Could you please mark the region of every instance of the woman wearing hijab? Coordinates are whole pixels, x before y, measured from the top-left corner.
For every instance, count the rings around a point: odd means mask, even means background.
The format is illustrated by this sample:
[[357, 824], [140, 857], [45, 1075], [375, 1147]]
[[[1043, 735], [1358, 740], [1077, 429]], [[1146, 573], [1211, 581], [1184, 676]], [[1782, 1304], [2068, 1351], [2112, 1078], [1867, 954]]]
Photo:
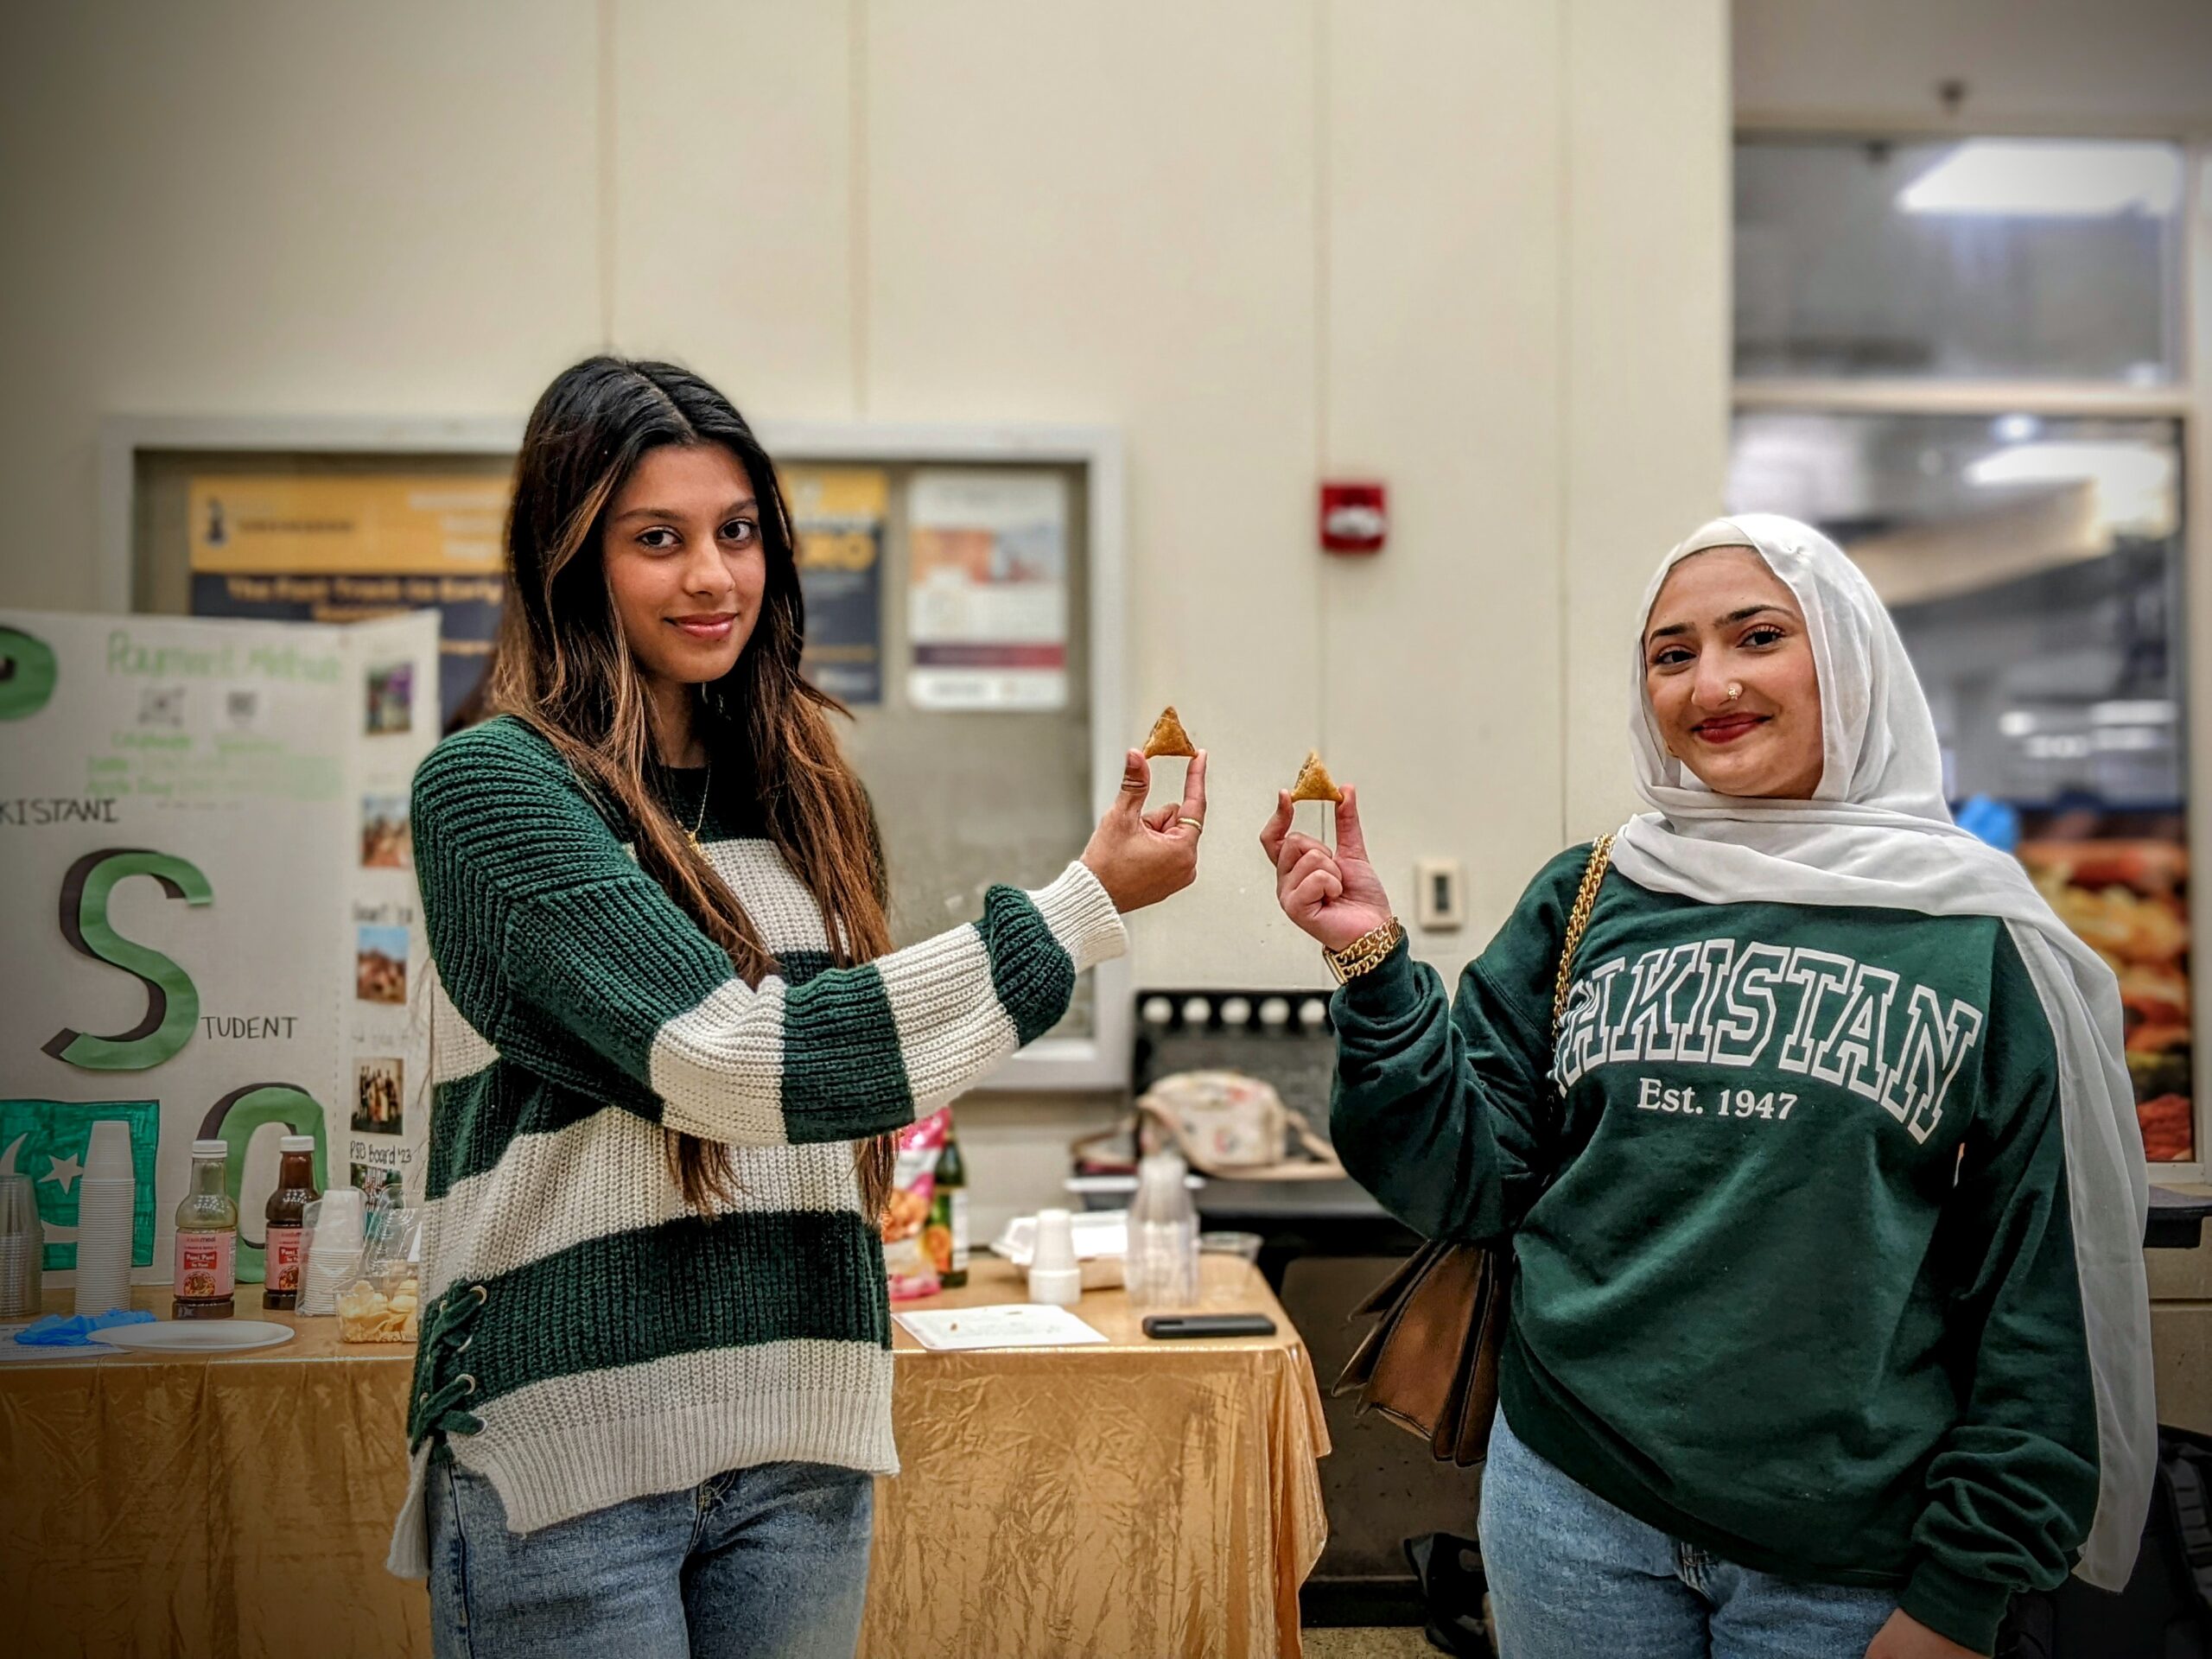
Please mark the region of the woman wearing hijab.
[[1262, 835], [1286, 914], [1322, 944], [1340, 976], [1333, 1138], [1349, 1172], [1427, 1236], [1512, 1243], [1517, 1268], [1481, 1503], [1481, 1534], [1504, 1659], [1987, 1655], [2012, 1595], [2080, 1575], [2116, 1590], [2133, 1566], [2156, 1452], [2141, 1241], [2148, 1200], [2113, 973], [2062, 926], [2015, 863], [1951, 823], [1931, 717], [1892, 623], [1863, 576], [1830, 541], [1791, 519], [1751, 514], [1707, 524], [1670, 552], [1646, 593], [1636, 646], [1630, 728], [1644, 812], [1614, 838], [1554, 1032], [1553, 994], [1569, 913], [1594, 849], [1571, 848], [1543, 868], [1448, 1004], [1438, 974], [1411, 957], [1363, 845], [1354, 791], [1338, 806], [1337, 849], [1291, 832], [1287, 799]]

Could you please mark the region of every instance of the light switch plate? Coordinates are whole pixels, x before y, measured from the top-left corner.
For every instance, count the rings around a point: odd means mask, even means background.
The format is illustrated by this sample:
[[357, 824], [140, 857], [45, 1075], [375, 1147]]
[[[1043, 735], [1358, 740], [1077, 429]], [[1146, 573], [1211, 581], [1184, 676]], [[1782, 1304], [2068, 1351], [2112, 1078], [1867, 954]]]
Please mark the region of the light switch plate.
[[1447, 931], [1460, 928], [1465, 923], [1464, 870], [1460, 861], [1452, 859], [1426, 859], [1416, 861], [1416, 925], [1427, 931]]

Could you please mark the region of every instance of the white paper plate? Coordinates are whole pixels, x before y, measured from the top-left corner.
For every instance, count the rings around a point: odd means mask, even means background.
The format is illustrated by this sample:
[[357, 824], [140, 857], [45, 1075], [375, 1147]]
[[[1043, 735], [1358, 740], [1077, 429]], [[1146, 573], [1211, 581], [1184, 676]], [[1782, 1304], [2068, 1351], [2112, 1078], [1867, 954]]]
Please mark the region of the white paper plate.
[[270, 1321], [234, 1318], [212, 1320], [166, 1320], [110, 1327], [97, 1332], [98, 1341], [128, 1350], [183, 1353], [207, 1353], [242, 1351], [276, 1345], [290, 1340], [295, 1333], [291, 1326]]

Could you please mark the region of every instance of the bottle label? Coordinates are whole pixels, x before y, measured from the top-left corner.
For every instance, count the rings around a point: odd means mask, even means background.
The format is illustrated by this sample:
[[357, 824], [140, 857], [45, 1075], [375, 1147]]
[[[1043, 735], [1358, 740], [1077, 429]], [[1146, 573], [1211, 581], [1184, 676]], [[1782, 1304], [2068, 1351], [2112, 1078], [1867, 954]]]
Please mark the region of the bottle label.
[[269, 1229], [265, 1253], [266, 1269], [265, 1293], [296, 1293], [299, 1287], [302, 1228], [273, 1226]]
[[922, 1231], [922, 1248], [925, 1257], [940, 1277], [952, 1268], [954, 1246], [953, 1212], [954, 1194], [948, 1191], [939, 1191], [934, 1196], [927, 1222]]
[[950, 1193], [950, 1269], [957, 1272], [968, 1270], [970, 1260], [970, 1242], [968, 1195], [964, 1189], [954, 1189]]
[[235, 1294], [235, 1262], [237, 1236], [233, 1230], [177, 1233], [174, 1294], [178, 1298], [189, 1300], [220, 1300]]

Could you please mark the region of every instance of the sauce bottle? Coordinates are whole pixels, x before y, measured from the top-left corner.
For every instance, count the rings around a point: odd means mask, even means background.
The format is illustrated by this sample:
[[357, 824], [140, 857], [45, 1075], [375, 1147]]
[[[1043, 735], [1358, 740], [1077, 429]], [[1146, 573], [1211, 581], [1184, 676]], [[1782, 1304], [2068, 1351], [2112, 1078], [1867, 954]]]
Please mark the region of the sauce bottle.
[[173, 1318], [178, 1319], [223, 1319], [233, 1316], [238, 1216], [237, 1205], [226, 1190], [229, 1145], [222, 1140], [194, 1141], [189, 1187], [175, 1213]]
[[313, 1137], [305, 1135], [287, 1135], [279, 1140], [280, 1166], [276, 1188], [268, 1201], [264, 1307], [274, 1310], [296, 1310], [299, 1294], [304, 1205], [321, 1197], [312, 1176]]

